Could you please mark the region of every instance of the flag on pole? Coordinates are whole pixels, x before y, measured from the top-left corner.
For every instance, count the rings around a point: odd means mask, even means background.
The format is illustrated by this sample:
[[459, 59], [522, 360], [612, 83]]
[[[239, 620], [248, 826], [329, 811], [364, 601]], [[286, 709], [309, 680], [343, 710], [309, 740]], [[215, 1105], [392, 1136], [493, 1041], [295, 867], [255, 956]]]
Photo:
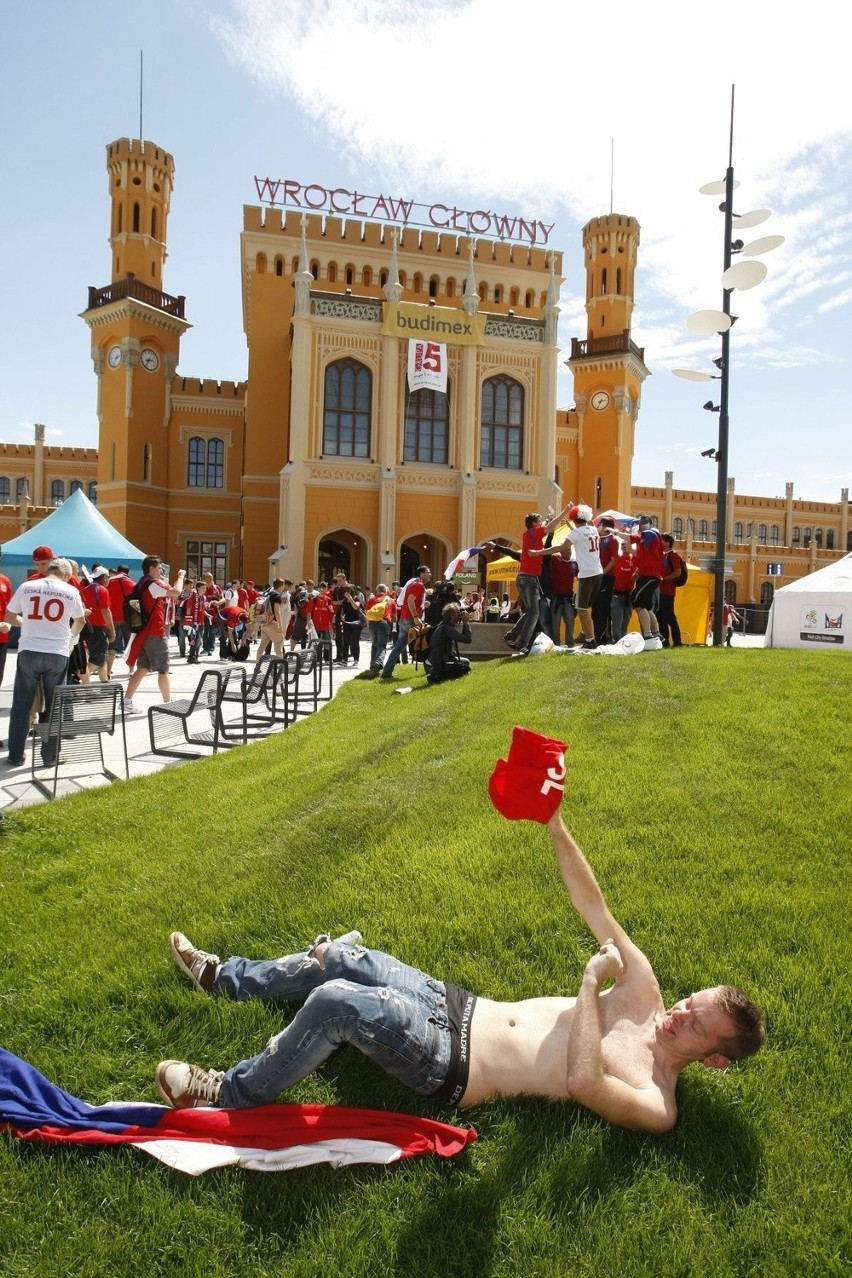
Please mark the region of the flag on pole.
[[447, 348], [445, 344], [415, 339], [410, 339], [408, 355], [408, 384], [411, 392], [421, 389], [429, 389], [445, 393], [447, 388]]
[[176, 1110], [162, 1105], [130, 1102], [92, 1106], [59, 1088], [28, 1063], [0, 1047], [0, 1123], [21, 1139], [52, 1143], [129, 1144], [192, 1176], [218, 1166], [236, 1165], [252, 1170], [278, 1171], [324, 1163], [341, 1166], [357, 1163], [385, 1164], [426, 1152], [448, 1158], [462, 1151], [477, 1136], [474, 1128], [461, 1129], [426, 1118], [393, 1112], [322, 1105], [275, 1104], [237, 1110], [210, 1108]]
[[459, 572], [467, 560], [479, 555], [484, 549], [484, 545], [477, 545], [461, 552], [452, 559], [446, 569], [444, 575], [445, 580], [449, 581]]

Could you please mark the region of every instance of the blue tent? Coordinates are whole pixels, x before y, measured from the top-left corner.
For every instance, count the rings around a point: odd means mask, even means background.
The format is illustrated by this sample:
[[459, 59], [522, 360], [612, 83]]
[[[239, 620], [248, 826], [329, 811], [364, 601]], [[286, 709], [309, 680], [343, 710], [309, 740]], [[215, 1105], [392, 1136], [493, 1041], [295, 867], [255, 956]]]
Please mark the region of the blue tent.
[[97, 562], [109, 567], [127, 564], [132, 578], [141, 576], [141, 562], [147, 553], [137, 548], [112, 526], [79, 488], [49, 515], [19, 536], [3, 543], [0, 549], [0, 570], [8, 576], [14, 587], [22, 582], [33, 567], [32, 552], [39, 545], [48, 545], [57, 556], [67, 557], [87, 566]]

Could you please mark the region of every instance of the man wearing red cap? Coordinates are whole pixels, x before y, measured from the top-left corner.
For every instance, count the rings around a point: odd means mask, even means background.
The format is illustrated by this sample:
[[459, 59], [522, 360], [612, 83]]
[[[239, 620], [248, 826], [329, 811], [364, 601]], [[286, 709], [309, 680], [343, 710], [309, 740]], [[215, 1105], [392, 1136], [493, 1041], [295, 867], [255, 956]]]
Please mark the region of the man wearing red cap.
[[53, 550], [46, 546], [39, 546], [34, 549], [32, 557], [35, 565], [34, 569], [28, 576], [29, 579], [46, 576], [48, 566], [54, 558]]

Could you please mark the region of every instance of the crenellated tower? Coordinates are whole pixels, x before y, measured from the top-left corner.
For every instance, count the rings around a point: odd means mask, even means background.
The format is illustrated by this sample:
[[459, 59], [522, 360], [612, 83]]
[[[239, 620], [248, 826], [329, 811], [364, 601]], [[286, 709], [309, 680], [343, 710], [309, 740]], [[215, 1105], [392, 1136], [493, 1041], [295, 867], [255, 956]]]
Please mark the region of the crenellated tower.
[[167, 295], [162, 288], [167, 248], [167, 223], [175, 166], [171, 155], [150, 141], [122, 138], [106, 146], [111, 206], [110, 217], [111, 283], [101, 288], [90, 287], [87, 308], [81, 315], [91, 330], [91, 354], [98, 381], [98, 506], [111, 522], [141, 548], [161, 548], [167, 523], [168, 493], [174, 481], [170, 456], [171, 391], [178, 364], [181, 337], [189, 326], [184, 318], [184, 297]]
[[636, 218], [612, 214], [592, 219], [583, 229], [586, 284], [587, 339], [573, 339], [568, 366], [574, 375], [576, 409], [578, 421], [578, 479], [575, 497], [592, 505], [596, 511], [607, 508], [630, 509], [635, 424], [638, 415], [642, 384], [649, 373], [644, 362], [644, 351], [632, 341], [631, 330], [640, 229]]
[[174, 161], [171, 155], [150, 141], [123, 138], [107, 145], [107, 163], [111, 204], [110, 244], [112, 253], [112, 281], [119, 281], [129, 274], [153, 288], [162, 289], [163, 271], [167, 253], [167, 222], [174, 176]]

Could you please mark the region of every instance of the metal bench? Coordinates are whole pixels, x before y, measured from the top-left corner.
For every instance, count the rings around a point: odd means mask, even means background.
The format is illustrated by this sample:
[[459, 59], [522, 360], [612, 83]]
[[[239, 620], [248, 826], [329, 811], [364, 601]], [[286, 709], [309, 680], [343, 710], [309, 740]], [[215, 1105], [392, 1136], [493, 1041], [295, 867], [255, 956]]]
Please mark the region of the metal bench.
[[322, 675], [322, 668], [317, 648], [310, 647], [287, 655], [296, 660], [290, 662], [288, 695], [292, 706], [293, 719], [315, 712], [318, 708], [320, 686], [319, 682]]
[[[111, 780], [121, 780], [121, 776], [106, 764], [102, 737], [115, 737], [123, 759], [124, 779], [129, 778], [129, 770], [122, 691], [119, 683], [98, 683], [84, 685], [64, 685], [55, 689], [47, 720], [38, 724], [32, 738], [31, 774], [33, 783], [50, 799], [56, 796], [60, 766], [98, 763], [102, 773]], [[38, 772], [52, 772], [52, 788], [39, 776]], [[44, 761], [37, 765], [36, 758], [37, 745]], [[93, 770], [89, 765], [85, 775], [90, 776]]]
[[248, 680], [244, 666], [232, 672], [239, 680], [234, 680], [235, 686], [229, 686], [223, 690], [222, 705], [239, 702], [242, 706], [247, 735], [260, 736], [282, 723], [286, 728], [290, 721], [289, 699], [286, 693], [288, 685], [288, 673], [287, 660], [296, 654], [288, 654], [283, 658], [265, 657], [256, 663]]
[[[223, 674], [215, 670], [205, 670], [191, 698], [172, 701], [152, 706], [148, 710], [149, 730], [152, 753], [180, 759], [200, 758], [237, 744], [245, 744], [247, 737], [244, 712], [237, 724], [228, 724], [224, 719], [222, 710], [224, 695], [241, 671], [229, 670]], [[235, 726], [238, 734], [236, 739], [230, 735]]]
[[[330, 701], [333, 697], [333, 653], [331, 640], [317, 640], [313, 646], [317, 657], [316, 680], [317, 700], [323, 702]], [[327, 689], [322, 688], [327, 681]]]

